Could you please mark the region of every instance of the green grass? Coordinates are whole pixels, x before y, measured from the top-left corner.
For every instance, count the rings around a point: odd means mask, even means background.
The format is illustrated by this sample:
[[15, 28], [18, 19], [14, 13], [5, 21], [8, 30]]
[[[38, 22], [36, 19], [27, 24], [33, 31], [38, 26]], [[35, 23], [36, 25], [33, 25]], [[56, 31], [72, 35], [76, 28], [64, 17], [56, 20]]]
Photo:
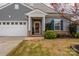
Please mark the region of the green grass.
[[10, 56], [78, 56], [79, 54], [76, 53], [73, 49], [69, 48], [71, 45], [79, 44], [79, 39], [62, 39], [50, 40], [44, 39], [46, 40], [35, 40], [27, 41], [25, 40], [22, 42], [7, 55]]

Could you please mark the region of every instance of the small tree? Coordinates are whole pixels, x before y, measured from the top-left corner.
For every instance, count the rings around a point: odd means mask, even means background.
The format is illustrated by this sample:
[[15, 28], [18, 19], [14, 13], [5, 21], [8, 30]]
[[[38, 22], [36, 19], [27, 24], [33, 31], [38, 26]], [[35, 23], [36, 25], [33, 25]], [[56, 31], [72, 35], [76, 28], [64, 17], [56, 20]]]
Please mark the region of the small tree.
[[76, 33], [77, 29], [77, 25], [73, 22], [74, 23], [70, 23], [69, 26], [69, 31], [72, 36], [73, 38]]

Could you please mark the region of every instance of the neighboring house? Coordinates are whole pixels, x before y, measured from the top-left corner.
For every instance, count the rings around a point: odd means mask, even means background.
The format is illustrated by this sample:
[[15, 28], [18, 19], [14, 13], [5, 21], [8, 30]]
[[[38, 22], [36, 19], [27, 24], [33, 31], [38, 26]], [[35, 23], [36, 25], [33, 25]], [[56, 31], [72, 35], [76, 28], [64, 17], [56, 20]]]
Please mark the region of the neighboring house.
[[7, 3], [9, 4], [5, 4], [1, 6], [0, 7], [0, 36], [42, 36], [46, 28], [46, 26], [45, 28], [46, 24], [50, 23], [51, 21], [52, 23], [51, 29], [57, 31], [64, 32], [68, 32], [68, 26], [71, 21], [70, 19], [64, 18], [61, 17], [61, 14], [59, 14], [51, 8], [46, 5], [42, 3], [31, 4], [25, 3], [20, 4], [22, 3], [15, 3], [11, 4]]

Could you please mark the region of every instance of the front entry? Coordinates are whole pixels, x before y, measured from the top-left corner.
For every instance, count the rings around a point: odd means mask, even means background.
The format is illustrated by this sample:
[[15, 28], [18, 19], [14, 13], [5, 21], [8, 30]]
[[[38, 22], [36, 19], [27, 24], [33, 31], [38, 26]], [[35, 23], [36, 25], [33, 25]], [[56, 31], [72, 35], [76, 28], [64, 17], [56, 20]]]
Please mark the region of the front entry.
[[34, 24], [34, 35], [40, 35], [41, 31], [40, 30], [41, 28], [40, 27], [41, 25], [39, 21], [35, 21]]
[[41, 35], [42, 33], [42, 25], [41, 27], [42, 23], [42, 18], [32, 18], [32, 35], [36, 36], [34, 35], [38, 36], [36, 35]]

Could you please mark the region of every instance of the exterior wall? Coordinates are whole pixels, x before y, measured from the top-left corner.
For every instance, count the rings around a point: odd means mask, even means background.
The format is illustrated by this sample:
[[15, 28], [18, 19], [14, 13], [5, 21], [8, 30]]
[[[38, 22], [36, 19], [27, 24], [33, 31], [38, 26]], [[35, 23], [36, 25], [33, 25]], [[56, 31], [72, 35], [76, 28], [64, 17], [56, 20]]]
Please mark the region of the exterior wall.
[[[19, 20], [26, 20], [25, 17], [27, 15], [24, 15], [32, 10], [28, 8], [27, 7], [22, 5], [18, 3], [15, 3], [11, 5], [0, 10], [0, 20], [4, 21], [7, 20], [5, 21], [9, 20], [13, 20], [11, 21], [16, 20], [14, 21]], [[19, 9], [16, 10], [15, 8], [15, 4], [18, 4], [19, 5]], [[10, 16], [12, 17], [9, 17]]]
[[[63, 31], [68, 31], [68, 29], [69, 21], [67, 19], [63, 19]], [[52, 19], [58, 19], [56, 18], [46, 18], [45, 23], [47, 23], [51, 22]]]
[[79, 32], [79, 24], [77, 27], [77, 32]]
[[69, 22], [66, 18], [65, 20], [64, 18], [63, 23], [64, 29], [63, 27], [64, 31], [68, 31], [68, 27], [70, 23]]
[[51, 22], [52, 18], [46, 18], [45, 23], [47, 23]]

